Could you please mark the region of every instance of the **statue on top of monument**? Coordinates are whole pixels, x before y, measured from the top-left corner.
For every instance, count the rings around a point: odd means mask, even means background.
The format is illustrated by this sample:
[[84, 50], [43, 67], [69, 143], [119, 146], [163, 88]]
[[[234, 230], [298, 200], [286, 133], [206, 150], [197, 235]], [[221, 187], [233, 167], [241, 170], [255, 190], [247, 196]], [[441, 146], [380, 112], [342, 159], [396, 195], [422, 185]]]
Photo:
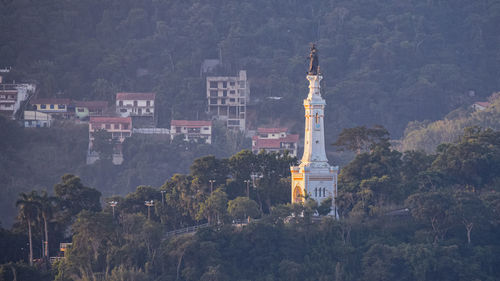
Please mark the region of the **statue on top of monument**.
[[318, 75], [319, 73], [319, 60], [317, 50], [315, 44], [311, 44], [311, 51], [309, 56], [310, 60], [310, 62], [308, 74], [311, 75]]

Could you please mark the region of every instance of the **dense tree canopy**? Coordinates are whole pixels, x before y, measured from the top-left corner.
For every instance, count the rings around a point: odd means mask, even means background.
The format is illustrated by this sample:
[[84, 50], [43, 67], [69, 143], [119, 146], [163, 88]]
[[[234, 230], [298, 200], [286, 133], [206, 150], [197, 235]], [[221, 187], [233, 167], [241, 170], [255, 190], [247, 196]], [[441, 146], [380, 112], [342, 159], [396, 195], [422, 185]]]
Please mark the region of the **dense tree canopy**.
[[[498, 216], [500, 207], [497, 166], [498, 132], [468, 127], [459, 142], [441, 146], [434, 156], [416, 151], [401, 153], [396, 151], [386, 142], [374, 145], [370, 151], [361, 153], [348, 165], [342, 169], [339, 179], [339, 195], [336, 199], [341, 220], [318, 216], [330, 212], [328, 200], [320, 204], [308, 199], [304, 205], [285, 204], [287, 199], [274, 196], [287, 186], [285, 167], [294, 164], [295, 159], [272, 153], [255, 155], [244, 150], [227, 159], [210, 156], [194, 160], [190, 174], [176, 174], [160, 187], [140, 186], [126, 197], [113, 196], [105, 200], [103, 210], [96, 203], [100, 193], [84, 185], [75, 175], [65, 175], [57, 186], [52, 209], [54, 219], [48, 225], [49, 239], [63, 239], [73, 243], [65, 258], [47, 271], [42, 262], [31, 267], [22, 262], [29, 256], [29, 250], [15, 251], [16, 241], [26, 241], [32, 228], [34, 257], [42, 257], [37, 245], [45, 238], [41, 204], [45, 195], [34, 192], [20, 195], [19, 222], [11, 231], [0, 229], [0, 238], [13, 242], [5, 245], [7, 256], [0, 268], [0, 280], [9, 280], [13, 274], [32, 280], [52, 277], [56, 280], [82, 280], [102, 278], [112, 280], [334, 280], [497, 280], [500, 260], [495, 254], [500, 248], [497, 237], [500, 233]], [[208, 221], [212, 226], [198, 230], [197, 234], [179, 235], [171, 234], [173, 230], [202, 224]], [[248, 199], [244, 179], [252, 174], [244, 173], [245, 168], [257, 175]], [[216, 189], [211, 191], [202, 178], [217, 177]], [[479, 169], [487, 159], [489, 169]], [[242, 220], [250, 217], [250, 224], [241, 225]], [[115, 210], [108, 204], [112, 200], [116, 202]], [[72, 223], [69, 233], [67, 222]], [[471, 173], [461, 170], [465, 166]], [[154, 203], [146, 207], [145, 201]]]

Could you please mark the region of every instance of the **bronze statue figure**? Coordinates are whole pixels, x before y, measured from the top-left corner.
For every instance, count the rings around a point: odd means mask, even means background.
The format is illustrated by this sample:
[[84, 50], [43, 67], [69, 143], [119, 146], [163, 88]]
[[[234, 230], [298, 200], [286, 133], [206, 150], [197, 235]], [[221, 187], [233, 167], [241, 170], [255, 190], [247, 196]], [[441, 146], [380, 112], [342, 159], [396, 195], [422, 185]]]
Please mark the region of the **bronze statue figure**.
[[315, 48], [315, 44], [312, 44], [311, 49], [310, 55], [309, 56], [310, 60], [310, 64], [308, 74], [311, 75], [318, 75], [319, 73], [319, 60], [316, 47]]

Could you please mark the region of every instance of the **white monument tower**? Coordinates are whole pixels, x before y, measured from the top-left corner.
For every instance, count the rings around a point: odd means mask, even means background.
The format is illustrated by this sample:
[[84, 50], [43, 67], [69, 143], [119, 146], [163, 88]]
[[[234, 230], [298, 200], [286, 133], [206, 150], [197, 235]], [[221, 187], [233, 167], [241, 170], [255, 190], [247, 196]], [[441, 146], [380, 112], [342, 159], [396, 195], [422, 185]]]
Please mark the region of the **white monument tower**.
[[330, 215], [338, 217], [335, 200], [337, 195], [337, 184], [338, 166], [329, 166], [325, 150], [324, 127], [324, 109], [326, 104], [325, 100], [321, 97], [320, 88], [320, 83], [322, 77], [319, 71], [319, 65], [317, 51], [314, 45], [311, 48], [310, 61], [310, 65], [307, 78], [309, 82], [309, 92], [307, 97], [304, 101], [305, 115], [305, 125], [304, 152], [299, 166], [291, 166], [292, 184], [292, 203], [303, 203], [307, 197], [314, 199], [320, 204], [324, 200], [328, 198], [332, 198], [332, 206]]

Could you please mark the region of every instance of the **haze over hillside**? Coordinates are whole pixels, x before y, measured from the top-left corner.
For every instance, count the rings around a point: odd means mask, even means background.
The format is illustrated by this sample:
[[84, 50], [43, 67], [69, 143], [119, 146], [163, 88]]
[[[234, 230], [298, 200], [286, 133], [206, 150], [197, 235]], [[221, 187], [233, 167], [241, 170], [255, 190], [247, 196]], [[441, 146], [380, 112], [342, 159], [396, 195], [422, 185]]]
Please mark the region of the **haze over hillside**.
[[[43, 97], [61, 96], [78, 99], [111, 99], [117, 91], [157, 91], [160, 108], [159, 124], [166, 126], [171, 118], [193, 119], [202, 116], [206, 108], [204, 92], [205, 82], [200, 76], [200, 66], [204, 59], [222, 57], [224, 65], [218, 72], [234, 75], [239, 69], [246, 69], [251, 83], [256, 115], [255, 125], [277, 121], [290, 124], [290, 118], [295, 120], [295, 131], [302, 132], [301, 105], [307, 84], [304, 78], [307, 50], [310, 42], [317, 42], [320, 52], [320, 65], [325, 77], [323, 90], [327, 100], [328, 139], [332, 139], [341, 129], [358, 125], [380, 124], [388, 128], [394, 138], [400, 137], [409, 121], [438, 119], [454, 108], [489, 95], [500, 88], [498, 77], [500, 73], [498, 27], [500, 23], [500, 4], [496, 1], [418, 1], [414, 0], [354, 1], [224, 1], [85, 1], [81, 2], [16, 0], [2, 2], [0, 32], [3, 38], [0, 44], [0, 67], [13, 67], [12, 79], [33, 79], [39, 83], [39, 95]], [[263, 103], [264, 97], [279, 96], [281, 100]]]
[[[500, 275], [500, 149], [499, 96], [493, 95], [488, 105], [484, 100], [500, 88], [500, 0], [254, 0], [250, 1], [230, 0], [1, 0], [0, 5], [0, 113], [11, 111], [10, 117], [0, 117], [0, 280], [47, 281], [109, 280], [134, 281], [171, 280], [233, 281], [308, 280], [496, 281]], [[35, 117], [31, 120], [9, 108], [14, 102]], [[26, 82], [23, 96], [14, 81]], [[306, 156], [299, 163], [301, 139]], [[402, 152], [391, 145], [401, 138]], [[269, 143], [276, 145], [271, 153], [263, 151]], [[311, 88], [307, 101], [307, 72]], [[36, 86], [34, 97], [26, 92]], [[347, 149], [347, 153], [336, 153], [337, 148]], [[482, 101], [473, 111], [470, 104]]]

